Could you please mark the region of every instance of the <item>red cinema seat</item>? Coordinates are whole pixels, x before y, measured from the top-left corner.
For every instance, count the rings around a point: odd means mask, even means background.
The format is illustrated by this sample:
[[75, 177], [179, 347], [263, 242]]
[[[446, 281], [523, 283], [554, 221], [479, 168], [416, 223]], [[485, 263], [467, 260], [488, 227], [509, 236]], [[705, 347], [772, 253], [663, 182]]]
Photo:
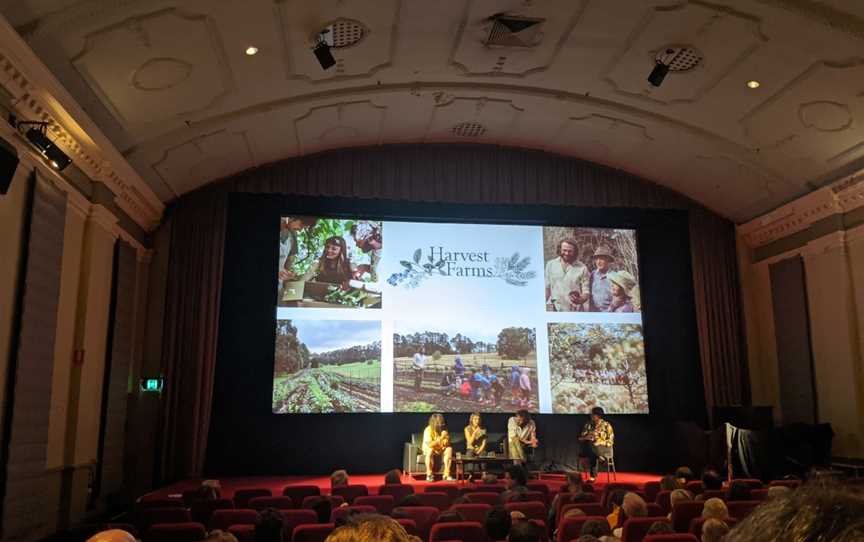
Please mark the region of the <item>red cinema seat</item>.
[[412, 485], [404, 484], [389, 484], [380, 486], [378, 490], [378, 495], [388, 495], [393, 497], [395, 505], [397, 504], [408, 495], [414, 494], [414, 488]]
[[459, 540], [463, 542], [487, 542], [486, 534], [482, 524], [475, 522], [464, 521], [466, 522], [455, 522], [437, 523], [432, 526], [429, 538], [429, 542], [438, 542], [448, 540]]
[[150, 508], [184, 508], [186, 505], [183, 499], [162, 497], [142, 497], [137, 503], [137, 508], [141, 509]]
[[435, 522], [440, 514], [440, 510], [435, 507], [423, 506], [411, 507], [398, 507], [393, 510], [393, 515], [406, 518], [411, 519], [415, 522], [418, 532], [418, 536], [425, 542], [428, 538], [431, 527]]
[[652, 502], [653, 503], [646, 503], [647, 515], [651, 517], [655, 517], [665, 515], [661, 507], [657, 504]]
[[297, 509], [293, 510], [281, 510], [280, 512], [283, 517], [284, 539], [289, 542], [295, 528], [301, 525], [316, 524], [318, 523], [318, 518], [316, 512], [312, 510], [302, 509]]
[[[234, 535], [238, 542], [254, 542], [255, 532], [255, 526], [250, 524], [237, 524], [229, 527], [228, 532]], [[290, 542], [290, 537], [286, 535], [285, 540]]]
[[548, 508], [547, 502], [542, 492], [534, 491], [527, 491], [521, 495], [517, 495], [515, 498], [511, 498], [509, 502], [523, 502], [534, 501], [543, 503]]
[[284, 496], [264, 496], [260, 497], [255, 497], [249, 501], [249, 507], [255, 510], [263, 510], [267, 508], [271, 508], [279, 510], [286, 510], [294, 508], [294, 502], [290, 497]]
[[764, 483], [759, 479], [746, 478], [742, 479], [736, 479], [732, 482], [742, 482], [746, 484], [750, 489], [760, 489], [764, 487]]
[[184, 523], [173, 523], [155, 524], [148, 529], [145, 539], [146, 542], [197, 542], [203, 540], [207, 535], [203, 524], [196, 522], [186, 522]]
[[178, 523], [187, 523], [192, 521], [191, 515], [188, 509], [184, 508], [170, 507], [166, 508], [146, 508], [138, 512], [138, 527], [144, 530], [155, 524]]
[[707, 500], [711, 498], [718, 498], [726, 502], [726, 491], [721, 489], [722, 490], [704, 490], [702, 494], [703, 500]]
[[763, 501], [767, 500], [768, 496], [769, 488], [763, 489], [755, 489], [750, 491], [750, 496], [751, 500]]
[[335, 524], [339, 523], [347, 517], [352, 515], [361, 514], [372, 514], [376, 513], [376, 509], [372, 506], [352, 505], [334, 508], [331, 513], [330, 522]]
[[673, 534], [649, 535], [643, 538], [643, 542], [699, 542], [699, 540], [693, 535], [689, 533], [677, 533]]
[[321, 495], [319, 487], [314, 485], [291, 485], [283, 488], [281, 495], [291, 497], [293, 503], [302, 503], [306, 497], [315, 496], [319, 496]]
[[445, 493], [431, 492], [433, 493], [421, 493], [415, 495], [419, 501], [424, 506], [431, 506], [436, 508], [440, 511], [446, 510], [452, 502], [450, 497]]
[[534, 520], [545, 521], [547, 516], [547, 508], [539, 501], [528, 501], [524, 502], [511, 502], [504, 505], [509, 512], [518, 511], [524, 514], [528, 520]]
[[671, 511], [671, 491], [667, 490], [661, 490], [656, 497], [655, 503], [659, 505], [663, 511], [664, 514], [669, 514]]
[[195, 501], [202, 500], [198, 490], [188, 490], [182, 492], [182, 499], [185, 504], [185, 506], [190, 507]]
[[801, 480], [774, 480], [769, 483], [769, 487], [773, 487], [780, 486], [787, 487], [791, 489], [795, 489], [801, 486]]
[[417, 528], [416, 523], [414, 520], [406, 518], [399, 518], [394, 520], [401, 525], [406, 531], [408, 535], [415, 536], [419, 536], [419, 532]]
[[340, 496], [308, 496], [303, 499], [302, 503], [301, 508], [306, 509], [310, 509], [316, 501], [317, 503], [321, 498], [325, 499], [330, 500], [332, 507], [335, 508], [345, 503], [345, 499]]
[[674, 530], [679, 533], [688, 533], [691, 520], [701, 516], [705, 502], [697, 501], [683, 501], [676, 504], [672, 510], [671, 521]]
[[645, 496], [646, 502], [652, 503], [656, 502], [657, 495], [660, 491], [660, 481], [650, 481], [645, 483], [643, 489]]
[[506, 488], [501, 484], [478, 484], [472, 487], [466, 488], [462, 491], [462, 494], [470, 493], [483, 492], [502, 493]]
[[479, 503], [488, 504], [492, 506], [500, 505], [502, 503], [501, 494], [492, 492], [475, 492], [466, 494], [465, 496], [469, 501], [471, 503]]
[[621, 540], [624, 542], [641, 542], [646, 535], [651, 526], [658, 521], [669, 523], [669, 520], [665, 517], [645, 517], [643, 518], [632, 518], [628, 519], [624, 522]]
[[368, 488], [364, 485], [355, 484], [351, 485], [333, 488], [330, 493], [335, 496], [342, 496], [348, 504], [353, 504], [353, 502], [356, 497], [368, 495]]
[[486, 516], [493, 506], [483, 503], [466, 503], [464, 504], [455, 504], [451, 506], [450, 510], [457, 512], [467, 521], [473, 521], [481, 523], [485, 523]]
[[257, 497], [271, 497], [272, 495], [270, 489], [262, 488], [248, 488], [246, 489], [239, 489], [234, 492], [233, 496], [234, 506], [239, 509], [246, 509], [250, 508], [249, 503], [250, 500]]
[[587, 521], [592, 520], [607, 521], [604, 516], [587, 516], [568, 518], [560, 522], [557, 533], [556, 542], [568, 542], [580, 537], [582, 528]]
[[433, 485], [426, 486], [423, 493], [444, 493], [448, 495], [451, 501], [456, 499], [459, 495], [459, 489], [457, 485], [453, 484], [447, 484], [437, 483]]
[[[530, 492], [539, 492], [542, 496], [542, 502], [548, 507], [551, 502], [550, 493], [548, 485], [544, 482], [538, 481], [527, 481], [527, 487]], [[530, 500], [534, 500], [533, 498]]]
[[[701, 539], [702, 529], [703, 525], [708, 518], [699, 517], [692, 519], [689, 528], [689, 532], [697, 537], [697, 538]], [[731, 528], [738, 522], [733, 518], [728, 518], [723, 521]]]
[[701, 494], [704, 490], [704, 483], [700, 480], [694, 480], [686, 483], [684, 489], [689, 491], [695, 495]]
[[291, 542], [324, 542], [334, 529], [335, 525], [331, 522], [326, 524], [306, 524], [297, 526], [294, 530]]
[[258, 512], [253, 509], [222, 509], [213, 511], [208, 522], [208, 530], [220, 529], [224, 531], [233, 525], [249, 524], [254, 525], [258, 517]]
[[603, 506], [599, 503], [570, 503], [561, 507], [560, 514], [556, 516], [559, 524], [566, 514], [569, 509], [579, 509], [587, 516], [606, 516], [607, 514]]
[[353, 505], [362, 505], [374, 507], [379, 514], [390, 515], [394, 506], [394, 497], [387, 495], [377, 495], [373, 496], [361, 496], [356, 498]]
[[749, 501], [732, 501], [727, 503], [729, 515], [739, 521], [744, 519], [757, 507], [763, 502], [761, 501], [751, 500]]
[[220, 498], [221, 499], [207, 500], [203, 500], [194, 502], [191, 507], [191, 511], [194, 521], [201, 523], [205, 525], [209, 523], [210, 517], [213, 511], [223, 509], [234, 509], [233, 500]]

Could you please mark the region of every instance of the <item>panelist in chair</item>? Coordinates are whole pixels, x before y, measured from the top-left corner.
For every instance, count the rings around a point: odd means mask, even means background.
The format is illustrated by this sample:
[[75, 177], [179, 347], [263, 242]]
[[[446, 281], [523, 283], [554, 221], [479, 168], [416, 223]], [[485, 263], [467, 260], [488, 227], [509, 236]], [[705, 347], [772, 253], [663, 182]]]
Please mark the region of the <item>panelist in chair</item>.
[[589, 482], [593, 482], [596, 478], [598, 457], [607, 460], [612, 457], [612, 448], [614, 444], [614, 432], [610, 423], [603, 419], [604, 411], [602, 407], [597, 406], [591, 409], [591, 419], [585, 424], [579, 438], [580, 444], [580, 457], [586, 457], [589, 461], [589, 465], [590, 473]]
[[434, 481], [434, 462], [436, 456], [441, 456], [443, 463], [443, 480], [450, 481], [456, 480], [450, 475], [451, 469], [452, 453], [452, 449], [449, 436], [443, 414], [437, 413], [430, 416], [428, 424], [424, 431], [423, 435], [422, 450], [424, 455], [426, 470], [426, 480], [430, 482]]
[[524, 463], [528, 460], [528, 448], [533, 449], [538, 447], [539, 443], [536, 434], [536, 426], [527, 410], [522, 409], [517, 411], [515, 416], [508, 419], [508, 447], [509, 457], [517, 462]]

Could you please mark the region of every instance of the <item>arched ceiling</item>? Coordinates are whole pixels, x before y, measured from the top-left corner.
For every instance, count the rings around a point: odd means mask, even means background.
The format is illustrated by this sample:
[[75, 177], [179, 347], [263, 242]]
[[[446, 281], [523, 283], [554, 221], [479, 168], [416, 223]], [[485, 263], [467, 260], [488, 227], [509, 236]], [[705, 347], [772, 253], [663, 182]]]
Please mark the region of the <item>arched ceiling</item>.
[[[0, 10], [47, 66], [164, 202], [213, 180], [264, 163], [338, 147], [421, 142], [471, 142], [534, 148], [602, 163], [638, 174], [686, 195], [736, 221], [745, 221], [864, 165], [864, 2], [845, 0], [719, 0], [715, 2], [652, 0], [187, 0], [178, 3], [159, 0], [0, 0]], [[544, 20], [530, 47], [487, 46], [491, 17], [497, 13]], [[309, 48], [312, 35], [334, 21], [355, 27], [363, 38], [352, 46], [333, 49], [337, 65], [322, 71]], [[670, 73], [661, 87], [653, 89], [646, 80], [656, 54], [670, 46], [692, 46], [704, 57], [694, 69]], [[250, 44], [259, 49], [254, 57], [244, 54]], [[752, 79], [762, 84], [755, 90], [745, 84]]]

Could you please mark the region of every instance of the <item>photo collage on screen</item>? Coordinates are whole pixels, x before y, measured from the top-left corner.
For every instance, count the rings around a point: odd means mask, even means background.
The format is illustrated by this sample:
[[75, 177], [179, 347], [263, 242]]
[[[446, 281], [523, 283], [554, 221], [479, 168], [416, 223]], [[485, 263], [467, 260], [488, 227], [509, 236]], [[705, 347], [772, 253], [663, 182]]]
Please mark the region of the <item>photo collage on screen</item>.
[[522, 408], [535, 412], [583, 413], [598, 404], [611, 413], [648, 413], [636, 238], [634, 230], [563, 227], [402, 222], [283, 215], [280, 226], [274, 371], [272, 405], [274, 413], [431, 412], [510, 412]]

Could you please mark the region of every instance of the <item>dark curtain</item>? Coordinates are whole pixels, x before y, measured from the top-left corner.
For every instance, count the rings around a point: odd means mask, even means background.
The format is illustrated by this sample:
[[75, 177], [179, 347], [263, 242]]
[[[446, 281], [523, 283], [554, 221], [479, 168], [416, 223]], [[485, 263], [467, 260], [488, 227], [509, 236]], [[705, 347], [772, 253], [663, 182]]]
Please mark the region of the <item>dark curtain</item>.
[[211, 405], [227, 201], [229, 192], [267, 193], [484, 204], [543, 204], [582, 207], [664, 208], [689, 210], [694, 288], [707, 407], [747, 401], [749, 390], [739, 309], [734, 225], [678, 194], [633, 175], [596, 164], [535, 151], [488, 146], [454, 145], [408, 145], [345, 149], [292, 159], [248, 171], [181, 197], [175, 206], [163, 351], [167, 380], [163, 474], [170, 479], [201, 473], [203, 468]]

